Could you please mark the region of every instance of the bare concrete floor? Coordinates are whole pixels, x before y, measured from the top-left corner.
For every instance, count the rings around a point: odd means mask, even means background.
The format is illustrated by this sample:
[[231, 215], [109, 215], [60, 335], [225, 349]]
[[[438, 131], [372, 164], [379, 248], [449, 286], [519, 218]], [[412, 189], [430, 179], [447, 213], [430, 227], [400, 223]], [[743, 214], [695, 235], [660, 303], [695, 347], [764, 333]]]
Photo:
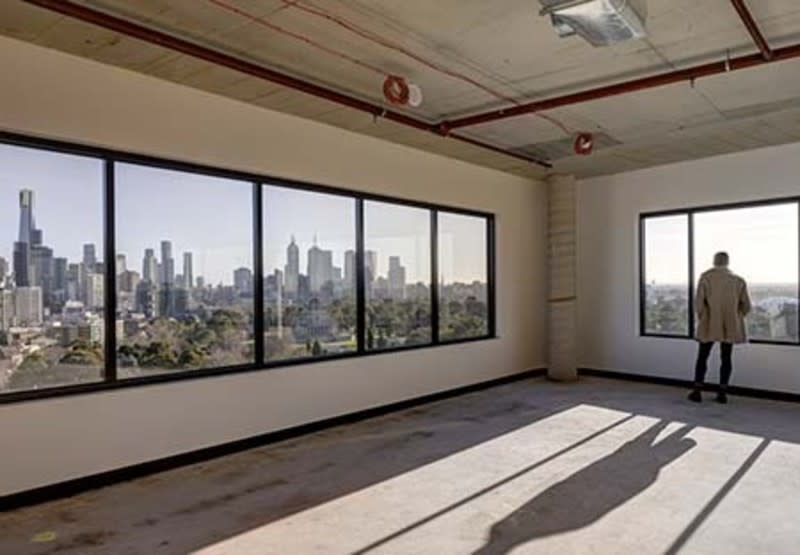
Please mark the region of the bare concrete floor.
[[587, 378], [572, 386], [529, 380], [339, 428], [38, 506], [0, 515], [0, 554], [17, 555], [54, 553], [167, 554], [341, 554], [672, 553], [800, 553], [800, 409], [798, 405], [733, 397], [731, 405], [689, 404], [680, 389]]

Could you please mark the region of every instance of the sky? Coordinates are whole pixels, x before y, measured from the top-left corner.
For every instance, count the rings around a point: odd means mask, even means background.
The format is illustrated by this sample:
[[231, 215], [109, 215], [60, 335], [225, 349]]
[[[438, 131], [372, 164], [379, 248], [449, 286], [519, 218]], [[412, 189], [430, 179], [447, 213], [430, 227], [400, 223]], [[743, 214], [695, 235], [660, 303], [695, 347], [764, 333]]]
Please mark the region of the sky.
[[[203, 276], [209, 284], [232, 284], [234, 268], [252, 268], [252, 184], [247, 182], [122, 163], [116, 165], [117, 253], [126, 255], [127, 268], [141, 273], [144, 250], [152, 247], [160, 260], [160, 241], [171, 240], [176, 274], [183, 273], [182, 252], [192, 252], [194, 277]], [[83, 243], [95, 243], [99, 261], [103, 251], [103, 162], [97, 159], [0, 144], [0, 255], [10, 262], [19, 226], [19, 190], [27, 188], [35, 191], [34, 215], [37, 226], [44, 231], [44, 243], [54, 249], [54, 256], [80, 262]], [[352, 198], [267, 185], [264, 190], [265, 272], [282, 269], [286, 262], [286, 249], [293, 234], [300, 248], [300, 270], [305, 274], [307, 253], [316, 234], [319, 247], [333, 251], [333, 263], [344, 271], [344, 251], [355, 248], [355, 202]], [[407, 271], [407, 283], [430, 280], [429, 211], [417, 208], [371, 201], [365, 202], [366, 249], [378, 252], [378, 274], [386, 276], [389, 256], [399, 256]], [[447, 281], [485, 280], [485, 222], [481, 219], [440, 213], [440, 265]]]
[[[695, 279], [712, 265], [713, 255], [719, 251], [729, 252], [731, 259], [731, 269], [752, 284], [780, 284], [795, 283], [798, 275], [798, 211], [796, 202], [759, 207], [743, 208], [696, 213], [694, 217], [695, 263]], [[677, 284], [686, 282], [688, 271], [687, 215], [679, 215], [646, 219], [646, 279], [648, 283]]]

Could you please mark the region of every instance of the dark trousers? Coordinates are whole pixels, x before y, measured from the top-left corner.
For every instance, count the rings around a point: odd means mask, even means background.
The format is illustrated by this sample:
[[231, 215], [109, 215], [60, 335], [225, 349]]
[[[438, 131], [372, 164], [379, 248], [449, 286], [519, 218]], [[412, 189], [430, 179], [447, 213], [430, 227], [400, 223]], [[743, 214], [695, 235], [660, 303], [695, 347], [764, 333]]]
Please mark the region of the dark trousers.
[[[707, 370], [707, 363], [714, 344], [713, 342], [699, 344], [698, 354], [695, 369], [695, 386], [698, 387], [704, 383]], [[732, 360], [733, 344], [729, 343], [720, 343], [721, 351], [720, 385], [723, 387], [727, 387], [730, 381], [732, 370]]]

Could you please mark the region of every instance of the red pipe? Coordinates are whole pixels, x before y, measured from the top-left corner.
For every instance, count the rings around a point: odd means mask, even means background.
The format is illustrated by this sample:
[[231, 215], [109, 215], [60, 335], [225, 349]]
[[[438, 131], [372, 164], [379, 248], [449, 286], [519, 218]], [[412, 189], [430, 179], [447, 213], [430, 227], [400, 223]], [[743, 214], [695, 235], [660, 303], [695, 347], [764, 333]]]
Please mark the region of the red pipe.
[[[291, 76], [271, 69], [185, 40], [66, 0], [23, 0], [27, 3], [77, 19], [153, 44], [222, 66], [360, 111], [420, 130], [440, 134], [439, 126], [386, 108]], [[473, 139], [453, 134], [447, 134], [452, 138], [485, 149], [548, 168], [553, 166], [549, 163]]]
[[771, 51], [773, 56], [767, 61], [761, 54], [748, 55], [724, 61], [710, 63], [634, 80], [552, 98], [497, 110], [444, 122], [440, 126], [440, 133], [447, 133], [453, 129], [476, 125], [531, 113], [595, 100], [687, 81], [693, 81], [700, 78], [796, 58], [800, 57], [800, 43]]
[[742, 21], [761, 52], [764, 59], [768, 61], [773, 57], [773, 52], [751, 13], [747, 7], [744, 0], [730, 0]]

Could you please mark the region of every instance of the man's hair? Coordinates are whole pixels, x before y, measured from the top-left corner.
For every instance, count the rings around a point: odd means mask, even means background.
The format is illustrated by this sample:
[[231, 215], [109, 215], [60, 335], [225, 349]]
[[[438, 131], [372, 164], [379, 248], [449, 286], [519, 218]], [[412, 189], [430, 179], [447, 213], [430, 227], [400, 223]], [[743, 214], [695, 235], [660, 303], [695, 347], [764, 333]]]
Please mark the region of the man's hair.
[[717, 252], [714, 256], [714, 261], [713, 259], [714, 266], [725, 267], [729, 265], [729, 260], [730, 260], [728, 252], [720, 251], [722, 252]]

